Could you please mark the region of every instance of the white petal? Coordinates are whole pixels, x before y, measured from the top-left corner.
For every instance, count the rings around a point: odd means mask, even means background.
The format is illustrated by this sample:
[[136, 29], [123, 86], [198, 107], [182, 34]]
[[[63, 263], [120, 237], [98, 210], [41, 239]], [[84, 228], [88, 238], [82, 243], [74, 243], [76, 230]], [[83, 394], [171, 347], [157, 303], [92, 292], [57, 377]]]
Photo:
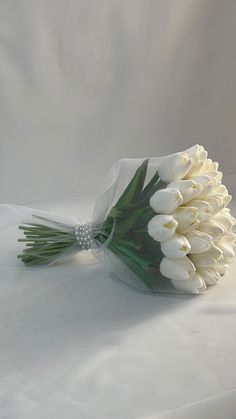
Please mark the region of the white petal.
[[191, 207], [179, 207], [172, 214], [178, 223], [177, 231], [181, 233], [183, 233], [186, 231], [188, 231], [190, 226], [197, 223], [198, 219], [198, 216], [199, 212], [197, 208]]
[[209, 216], [213, 211], [213, 209], [209, 202], [206, 202], [208, 201], [197, 199], [195, 199], [191, 201], [187, 204], [187, 206], [189, 205], [192, 207], [196, 207], [199, 211], [198, 218], [201, 217], [202, 214]]
[[213, 221], [208, 221], [204, 222], [199, 225], [198, 230], [206, 233], [213, 237], [214, 239], [219, 237], [222, 236], [225, 232], [225, 231], [224, 227], [220, 224]]
[[216, 179], [212, 177], [205, 175], [194, 176], [196, 177], [192, 178], [192, 180], [201, 184], [202, 186], [202, 190], [200, 195], [198, 196], [203, 197], [204, 197], [212, 191], [216, 184]]
[[227, 271], [229, 267], [229, 265], [225, 264], [217, 264], [215, 268], [217, 271], [221, 276], [225, 274]]
[[162, 275], [167, 277], [167, 278], [179, 280], [185, 279], [189, 279], [194, 274], [195, 270], [195, 266], [187, 256], [184, 257], [180, 259], [170, 259], [166, 257], [163, 258], [160, 264], [160, 271]]
[[171, 238], [174, 234], [178, 225], [177, 221], [175, 220], [173, 216], [169, 215], [157, 215], [151, 219], [148, 224], [148, 233], [154, 240], [159, 241], [167, 240]]
[[231, 230], [232, 228], [236, 223], [236, 221], [234, 217], [232, 217], [229, 211], [226, 210], [229, 210], [225, 208], [219, 212], [213, 217], [213, 221], [220, 223], [227, 231]]
[[157, 191], [154, 194], [150, 199], [150, 206], [158, 213], [167, 214], [171, 214], [177, 207], [183, 203], [183, 198], [181, 194], [177, 189], [171, 188], [165, 188]]
[[220, 260], [221, 261], [223, 257], [223, 253], [221, 249], [214, 244], [215, 245], [212, 245], [210, 249], [204, 253], [205, 256], [209, 256], [212, 257], [217, 260], [217, 262], [218, 264]]
[[202, 191], [203, 187], [201, 184], [192, 180], [180, 180], [178, 181], [174, 181], [169, 184], [168, 187], [170, 187], [178, 189], [181, 193], [183, 197], [183, 202], [186, 203], [199, 196]]
[[197, 268], [197, 269], [200, 267], [211, 267], [217, 265], [217, 260], [211, 256], [204, 254], [206, 253], [201, 253], [199, 254], [193, 254], [189, 256], [194, 264]]
[[222, 240], [220, 240], [215, 242], [216, 246], [222, 250], [223, 254], [223, 263], [227, 263], [227, 264], [232, 262], [233, 261], [235, 256], [233, 248], [230, 244], [230, 243], [225, 242]]
[[186, 293], [195, 294], [199, 294], [205, 291], [206, 289], [206, 285], [203, 279], [204, 278], [201, 278], [199, 274], [195, 274], [191, 279], [183, 280], [171, 280], [171, 281], [175, 288]]
[[192, 164], [192, 161], [187, 153], [176, 153], [174, 154], [166, 157], [160, 164], [158, 168], [158, 172], [160, 177], [164, 182], [168, 183], [172, 181], [177, 179], [181, 179], [186, 175], [190, 168]]
[[161, 242], [161, 249], [163, 254], [167, 257], [171, 259], [181, 258], [187, 255], [189, 252], [191, 248], [189, 243], [185, 236], [178, 234], [174, 234], [174, 236], [170, 239], [163, 242]]
[[228, 233], [221, 238], [225, 241], [225, 242], [230, 244], [231, 246], [235, 247], [236, 245], [236, 234], [232, 232], [231, 232], [229, 233]]
[[189, 242], [191, 247], [190, 254], [196, 254], [200, 253], [205, 252], [210, 249], [211, 246], [213, 242], [211, 236], [205, 233], [195, 230], [191, 231], [193, 232], [186, 233], [186, 237]]
[[216, 284], [220, 277], [219, 273], [214, 269], [212, 268], [201, 268], [198, 270], [200, 274], [204, 280], [205, 282], [208, 286]]

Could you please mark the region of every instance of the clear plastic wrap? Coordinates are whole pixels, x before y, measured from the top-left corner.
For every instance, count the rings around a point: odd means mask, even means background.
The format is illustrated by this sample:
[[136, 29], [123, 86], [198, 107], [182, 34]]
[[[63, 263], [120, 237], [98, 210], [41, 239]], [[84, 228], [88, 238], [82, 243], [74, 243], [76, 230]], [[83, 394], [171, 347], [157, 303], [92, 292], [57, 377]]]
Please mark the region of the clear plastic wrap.
[[[206, 291], [209, 286], [215, 284], [226, 271], [234, 256], [235, 236], [233, 229], [235, 221], [226, 207], [231, 198], [222, 182], [222, 173], [218, 171], [218, 164], [207, 158], [207, 153], [202, 146], [197, 145], [183, 152], [159, 158], [123, 159], [115, 163], [105, 178], [95, 206], [92, 219], [83, 224], [77, 218], [56, 215], [18, 206], [1, 205], [1, 219], [4, 220], [4, 212], [13, 214], [2, 228], [2, 237], [12, 231], [16, 237], [17, 225], [23, 234], [18, 241], [19, 247], [9, 253], [13, 259], [18, 255], [18, 265], [24, 262], [27, 267], [44, 266], [61, 263], [78, 252], [89, 250], [102, 264], [124, 282], [143, 291], [199, 294]], [[4, 266], [3, 258], [0, 266]]]

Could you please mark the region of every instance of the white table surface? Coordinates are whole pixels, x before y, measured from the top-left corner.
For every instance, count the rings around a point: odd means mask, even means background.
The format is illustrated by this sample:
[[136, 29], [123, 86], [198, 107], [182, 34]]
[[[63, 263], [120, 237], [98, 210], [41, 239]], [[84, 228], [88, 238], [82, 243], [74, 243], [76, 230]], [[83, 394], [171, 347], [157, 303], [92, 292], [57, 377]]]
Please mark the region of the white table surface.
[[[142, 294], [115, 280], [95, 261], [84, 259], [58, 267], [31, 270], [22, 266], [3, 264], [0, 269], [0, 334], [1, 338], [0, 353], [0, 419], [137, 419], [196, 419], [236, 419], [236, 339], [235, 334], [236, 312], [236, 262], [232, 266], [226, 277], [206, 294], [199, 296], [179, 296]], [[92, 200], [83, 198], [33, 204], [37, 208], [51, 209], [75, 215], [79, 213], [87, 220], [91, 215]], [[3, 231], [1, 243], [1, 254], [9, 253], [8, 227]]]

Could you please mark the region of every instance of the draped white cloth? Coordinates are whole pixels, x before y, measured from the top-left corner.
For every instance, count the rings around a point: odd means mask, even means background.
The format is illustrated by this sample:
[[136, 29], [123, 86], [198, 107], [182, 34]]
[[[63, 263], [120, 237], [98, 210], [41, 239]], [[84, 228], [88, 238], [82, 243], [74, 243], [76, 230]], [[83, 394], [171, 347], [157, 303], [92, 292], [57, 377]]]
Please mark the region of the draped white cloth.
[[[16, 0], [2, 1], [0, 6], [0, 201], [69, 214], [89, 221], [95, 199], [85, 200], [86, 192], [95, 193], [109, 167], [120, 158], [164, 155], [187, 148], [196, 143], [203, 144], [213, 159], [219, 161], [224, 172], [235, 173], [236, 48], [236, 0]], [[59, 267], [28, 269], [12, 261], [12, 237], [18, 233], [11, 227], [12, 219], [6, 212], [0, 220], [4, 228], [0, 237], [0, 356], [0, 419], [196, 419], [236, 419], [236, 341], [235, 334], [236, 312], [236, 267], [235, 263], [226, 278], [205, 295], [191, 297], [142, 294], [115, 280], [89, 255]], [[231, 193], [235, 194], [235, 174], [225, 179]]]
[[[103, 267], [88, 254], [61, 266], [31, 269], [7, 264], [1, 266], [0, 279], [1, 296], [0, 311], [1, 344], [0, 349], [1, 380], [0, 385], [0, 416], [5, 419], [46, 419], [71, 417], [69, 419], [152, 419], [221, 418], [234, 419], [236, 408], [236, 377], [235, 373], [236, 353], [235, 329], [236, 313], [236, 263], [234, 263], [226, 277], [204, 295], [190, 296], [144, 294], [120, 282], [104, 271]], [[38, 204], [38, 208], [77, 216], [80, 207], [80, 216], [87, 220], [92, 214], [93, 199], [81, 197], [77, 199], [52, 201]], [[0, 244], [1, 254], [8, 255], [8, 262], [12, 256], [12, 231]], [[3, 221], [8, 228], [12, 221], [8, 214]]]

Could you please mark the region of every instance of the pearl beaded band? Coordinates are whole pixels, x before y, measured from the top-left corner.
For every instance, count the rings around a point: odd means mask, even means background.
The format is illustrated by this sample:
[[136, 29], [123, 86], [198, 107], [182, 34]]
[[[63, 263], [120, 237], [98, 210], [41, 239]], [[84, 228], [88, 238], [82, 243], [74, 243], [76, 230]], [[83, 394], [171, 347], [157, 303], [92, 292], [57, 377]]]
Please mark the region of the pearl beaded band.
[[91, 222], [87, 222], [89, 223], [81, 224], [77, 225], [75, 228], [75, 234], [79, 245], [83, 250], [87, 250], [92, 248], [93, 241], [92, 239], [92, 235], [93, 223]]

